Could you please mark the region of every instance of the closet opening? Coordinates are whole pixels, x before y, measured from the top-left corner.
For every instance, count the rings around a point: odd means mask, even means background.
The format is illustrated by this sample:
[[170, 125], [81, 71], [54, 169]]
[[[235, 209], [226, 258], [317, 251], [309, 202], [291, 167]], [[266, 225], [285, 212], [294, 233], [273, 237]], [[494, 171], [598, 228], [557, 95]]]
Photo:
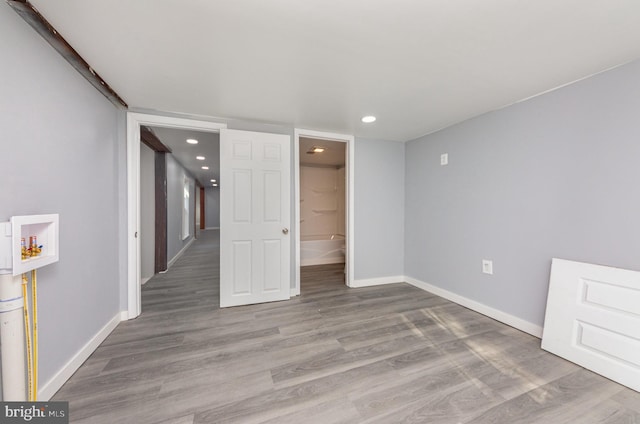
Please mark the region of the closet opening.
[[349, 217], [352, 206], [350, 199], [353, 193], [349, 188], [351, 180], [349, 154], [352, 147], [352, 137], [339, 138], [318, 136], [300, 133], [296, 135], [297, 150], [296, 189], [297, 259], [297, 294], [300, 293], [301, 284], [307, 279], [311, 281], [324, 281], [349, 285], [352, 280], [350, 276], [352, 256], [349, 251], [353, 243]]

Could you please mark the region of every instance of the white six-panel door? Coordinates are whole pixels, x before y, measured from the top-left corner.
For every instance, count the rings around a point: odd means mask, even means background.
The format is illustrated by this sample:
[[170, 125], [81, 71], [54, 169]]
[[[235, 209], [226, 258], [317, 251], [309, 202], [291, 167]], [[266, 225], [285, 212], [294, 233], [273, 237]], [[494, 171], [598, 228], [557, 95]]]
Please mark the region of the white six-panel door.
[[553, 259], [542, 343], [542, 348], [640, 392], [640, 272], [558, 259]]
[[290, 295], [290, 136], [224, 129], [220, 133], [220, 281], [220, 307], [251, 304], [289, 299]]

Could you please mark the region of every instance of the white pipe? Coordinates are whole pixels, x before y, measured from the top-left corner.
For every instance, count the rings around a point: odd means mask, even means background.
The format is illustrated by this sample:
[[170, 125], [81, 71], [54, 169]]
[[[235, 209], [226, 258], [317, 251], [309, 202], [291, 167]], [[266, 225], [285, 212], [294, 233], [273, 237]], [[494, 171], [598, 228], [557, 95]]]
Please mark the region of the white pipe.
[[22, 282], [20, 276], [14, 277], [10, 274], [0, 274], [0, 332], [2, 368], [2, 391], [3, 401], [26, 401], [26, 381], [24, 317], [24, 300], [22, 294]]

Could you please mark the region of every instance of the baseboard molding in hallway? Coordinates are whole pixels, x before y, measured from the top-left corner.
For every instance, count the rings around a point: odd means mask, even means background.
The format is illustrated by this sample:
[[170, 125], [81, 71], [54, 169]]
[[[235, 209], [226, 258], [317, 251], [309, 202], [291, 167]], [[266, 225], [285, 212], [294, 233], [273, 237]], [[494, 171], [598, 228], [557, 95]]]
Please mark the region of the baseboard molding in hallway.
[[167, 266], [167, 270], [177, 261], [196, 240], [193, 236], [188, 243], [168, 262]]

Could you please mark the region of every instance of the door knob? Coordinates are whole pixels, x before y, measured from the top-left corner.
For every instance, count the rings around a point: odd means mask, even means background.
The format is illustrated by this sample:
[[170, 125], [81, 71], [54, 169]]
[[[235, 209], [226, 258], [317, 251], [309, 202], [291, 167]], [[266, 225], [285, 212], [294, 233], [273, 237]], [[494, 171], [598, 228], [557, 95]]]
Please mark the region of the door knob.
[[289, 229], [287, 228], [283, 228], [282, 231], [282, 233], [286, 235], [287, 233], [288, 235]]

